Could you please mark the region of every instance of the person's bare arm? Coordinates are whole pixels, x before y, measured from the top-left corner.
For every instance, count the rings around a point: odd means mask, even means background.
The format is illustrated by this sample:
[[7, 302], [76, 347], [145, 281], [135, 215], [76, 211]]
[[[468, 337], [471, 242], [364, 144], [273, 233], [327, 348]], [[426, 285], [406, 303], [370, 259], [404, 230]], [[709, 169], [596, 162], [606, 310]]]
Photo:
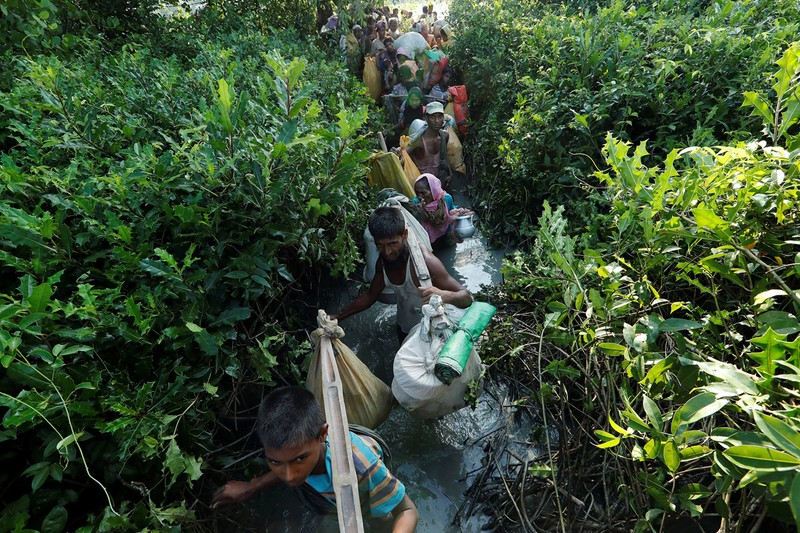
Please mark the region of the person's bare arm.
[[347, 306], [330, 318], [341, 320], [347, 317], [365, 310], [373, 305], [377, 301], [378, 297], [385, 288], [385, 284], [383, 276], [383, 270], [381, 261], [377, 261], [375, 274], [368, 290], [360, 295]]
[[441, 296], [443, 303], [450, 304], [460, 308], [466, 308], [470, 306], [473, 300], [471, 295], [468, 290], [461, 286], [461, 284], [452, 277], [438, 258], [428, 251], [423, 249], [423, 254], [431, 277], [432, 287], [424, 288], [420, 288], [424, 303], [428, 303], [432, 295], [437, 294]]
[[406, 494], [402, 500], [397, 505], [392, 512], [394, 519], [392, 533], [411, 533], [415, 531], [418, 520], [418, 512], [412, 500]]
[[212, 501], [212, 508], [223, 505], [243, 502], [264, 488], [270, 486], [277, 484], [279, 480], [275, 474], [270, 471], [263, 475], [252, 479], [249, 481], [231, 481], [217, 490], [213, 496]]

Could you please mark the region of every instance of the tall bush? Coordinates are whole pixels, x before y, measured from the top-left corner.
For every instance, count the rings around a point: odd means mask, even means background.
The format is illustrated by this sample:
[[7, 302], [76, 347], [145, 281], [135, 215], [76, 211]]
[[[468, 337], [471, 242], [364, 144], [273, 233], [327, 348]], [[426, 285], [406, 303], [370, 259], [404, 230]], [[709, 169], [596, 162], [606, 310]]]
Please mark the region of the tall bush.
[[223, 44], [200, 36], [191, 37], [192, 58], [158, 55], [145, 38], [113, 50], [97, 39], [74, 38], [68, 45], [69, 62], [52, 55], [13, 58], [14, 84], [0, 95], [9, 147], [0, 159], [0, 295], [0, 405], [4, 407], [0, 477], [4, 487], [0, 530], [39, 529], [45, 531], [176, 529], [193, 516], [185, 491], [204, 473], [207, 452], [213, 448], [214, 408], [226, 385], [253, 366], [264, 382], [297, 380], [304, 349], [286, 330], [296, 326], [296, 302], [321, 272], [350, 273], [359, 254], [350, 227], [361, 227], [365, 152], [358, 130], [366, 119], [363, 87], [330, 64], [312, 46], [292, 37], [266, 37], [242, 31]]
[[605, 2], [595, 10], [576, 10], [570, 3], [560, 7], [523, 3], [482, 3], [458, 0], [451, 7], [459, 31], [452, 62], [462, 66], [470, 90], [475, 133], [468, 142], [481, 182], [475, 193], [492, 229], [517, 241], [531, 235], [543, 201], [566, 204], [569, 213], [588, 224], [597, 209], [585, 201], [600, 184], [591, 175], [602, 162], [601, 149], [607, 131], [636, 144], [647, 139], [658, 150], [654, 155], [662, 159], [673, 147], [748, 139], [760, 125], [739, 108], [743, 91], [762, 87], [763, 74], [796, 30], [791, 3], [719, 1], [702, 8], [694, 2], [672, 2], [655, 6]]
[[[747, 92], [745, 104], [779, 143], [754, 140], [725, 146], [672, 149], [660, 165], [647, 166], [647, 146], [641, 142], [632, 152], [630, 143], [608, 135], [602, 151], [611, 170], [596, 175], [606, 187], [608, 204], [603, 226], [594, 235], [573, 231], [562, 207], [545, 205], [531, 255], [521, 254], [506, 265], [503, 292], [522, 302], [527, 314], [535, 301], [539, 323], [514, 327], [520, 319], [513, 315], [500, 331], [508, 335], [493, 345], [497, 359], [513, 354], [506, 362], [513, 368], [535, 365], [541, 375], [536, 396], [551, 419], [566, 418], [567, 450], [592, 444], [611, 453], [575, 458], [568, 453], [551, 456], [559, 481], [580, 498], [587, 486], [603, 486], [599, 514], [590, 509], [584, 516], [612, 527], [626, 527], [625, 513], [614, 513], [614, 499], [622, 497], [637, 520], [635, 531], [663, 530], [665, 523], [682, 516], [699, 517], [716, 514], [723, 532], [759, 526], [766, 517], [787, 524], [800, 524], [800, 427], [796, 420], [797, 385], [800, 380], [800, 290], [800, 231], [800, 188], [796, 179], [798, 159], [796, 134], [800, 45], [795, 43], [782, 55], [768, 91]], [[569, 515], [577, 520], [582, 511], [565, 500]], [[579, 460], [587, 472], [574, 467]]]

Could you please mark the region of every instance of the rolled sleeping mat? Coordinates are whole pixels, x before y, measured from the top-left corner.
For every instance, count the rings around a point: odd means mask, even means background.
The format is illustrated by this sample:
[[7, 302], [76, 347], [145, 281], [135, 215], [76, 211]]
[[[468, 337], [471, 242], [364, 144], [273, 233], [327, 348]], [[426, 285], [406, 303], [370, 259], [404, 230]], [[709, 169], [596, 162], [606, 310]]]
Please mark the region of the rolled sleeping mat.
[[488, 324], [496, 311], [495, 307], [487, 303], [481, 302], [474, 302], [466, 311], [459, 323], [456, 331], [446, 342], [440, 353], [435, 366], [434, 373], [439, 380], [446, 385], [450, 384], [462, 374], [468, 360], [474, 344]]

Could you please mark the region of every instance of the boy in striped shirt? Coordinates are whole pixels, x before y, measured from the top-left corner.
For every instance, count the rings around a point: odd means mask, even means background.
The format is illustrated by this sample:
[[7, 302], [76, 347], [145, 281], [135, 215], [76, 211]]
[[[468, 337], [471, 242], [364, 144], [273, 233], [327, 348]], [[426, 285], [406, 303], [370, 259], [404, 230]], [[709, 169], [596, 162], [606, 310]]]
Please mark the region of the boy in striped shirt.
[[[297, 387], [283, 387], [273, 391], [264, 398], [259, 410], [257, 428], [259, 437], [263, 445], [270, 472], [246, 482], [231, 481], [217, 491], [212, 500], [213, 506], [244, 501], [263, 488], [283, 482], [293, 488], [300, 497], [317, 512], [335, 512], [336, 503], [332, 480], [331, 459], [327, 436], [328, 426], [324, 421], [320, 406], [310, 391]], [[415, 531], [418, 518], [416, 507], [406, 494], [404, 485], [392, 475], [383, 462], [383, 451], [375, 439], [349, 432], [362, 506], [365, 510], [368, 505], [372, 517], [392, 517], [394, 533]]]

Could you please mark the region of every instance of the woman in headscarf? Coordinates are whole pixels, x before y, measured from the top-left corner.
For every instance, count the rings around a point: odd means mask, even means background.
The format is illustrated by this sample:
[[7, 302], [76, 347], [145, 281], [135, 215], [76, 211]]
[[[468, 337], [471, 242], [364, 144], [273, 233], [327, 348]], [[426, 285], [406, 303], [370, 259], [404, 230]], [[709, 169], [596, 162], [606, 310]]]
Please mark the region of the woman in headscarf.
[[420, 222], [428, 234], [433, 245], [438, 246], [456, 243], [456, 238], [450, 223], [450, 212], [453, 208], [453, 201], [451, 196], [445, 192], [439, 179], [432, 174], [426, 173], [420, 175], [415, 182], [414, 188], [416, 196], [414, 202], [422, 206], [419, 210]]
[[409, 89], [405, 100], [399, 110], [399, 120], [393, 129], [400, 132], [405, 132], [415, 119], [424, 119], [423, 94], [419, 87], [414, 86]]

